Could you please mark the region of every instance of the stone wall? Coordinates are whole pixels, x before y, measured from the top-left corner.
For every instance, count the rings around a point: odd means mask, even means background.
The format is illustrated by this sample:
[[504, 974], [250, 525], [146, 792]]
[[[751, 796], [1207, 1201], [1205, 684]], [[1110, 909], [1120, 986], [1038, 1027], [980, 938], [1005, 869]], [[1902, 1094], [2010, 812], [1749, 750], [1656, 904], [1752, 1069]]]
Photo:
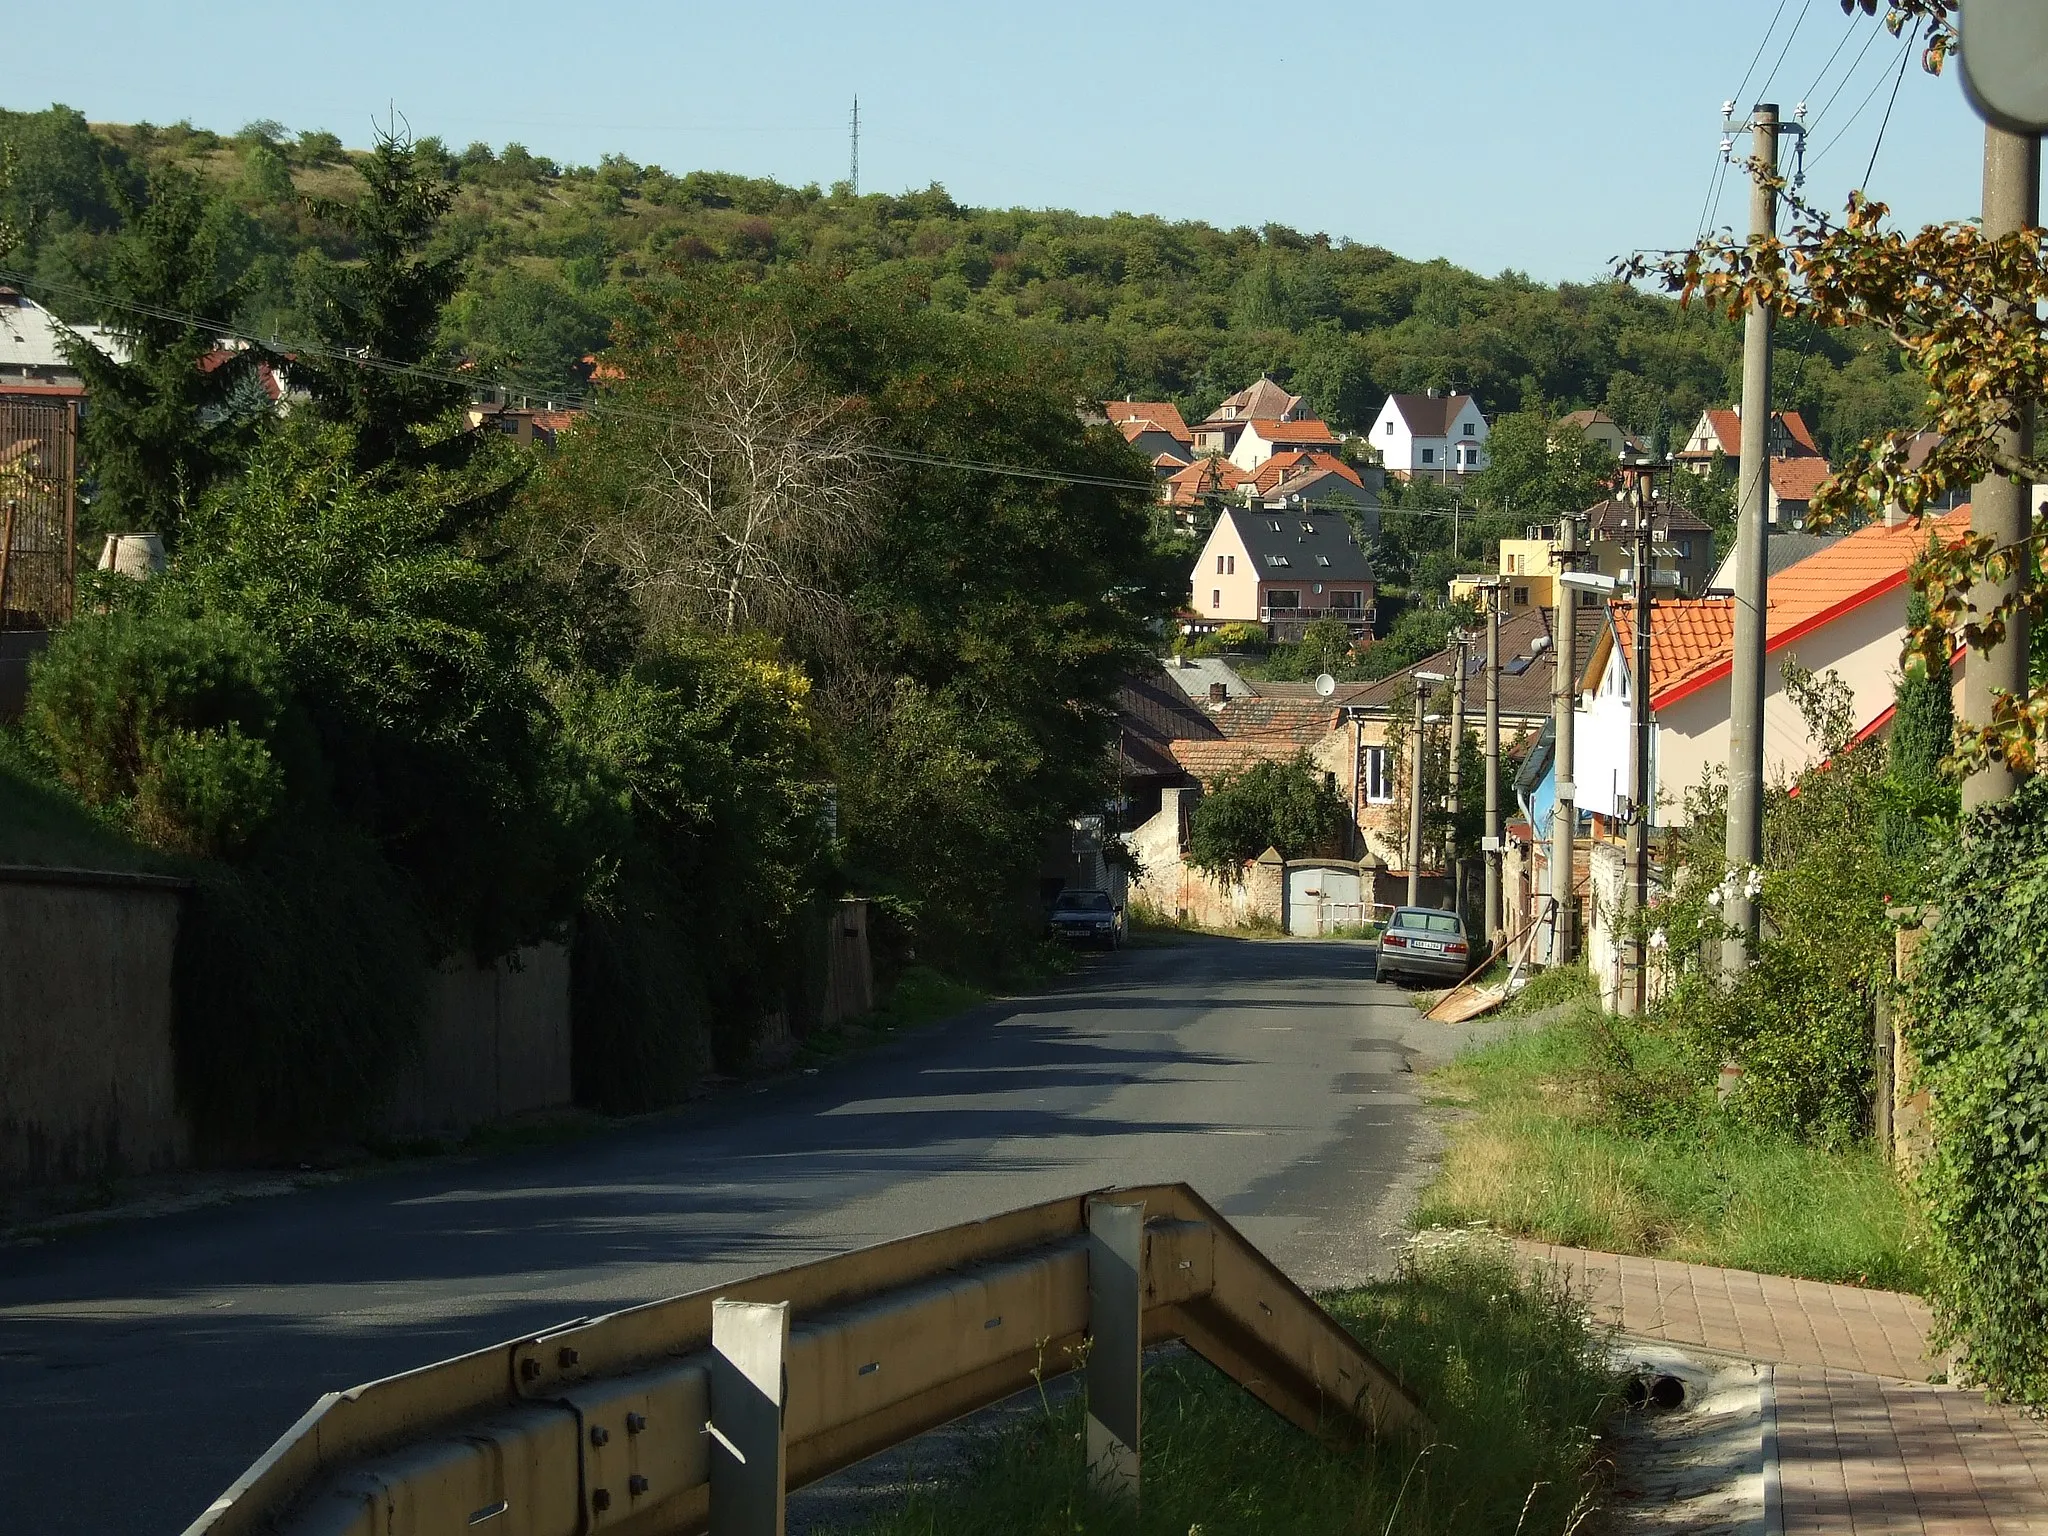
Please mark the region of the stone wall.
[[184, 881], [155, 876], [95, 872], [0, 868], [0, 1183], [49, 1183], [158, 1170], [179, 1165], [190, 1156], [191, 1134], [177, 1104], [173, 1033], [172, 968]]

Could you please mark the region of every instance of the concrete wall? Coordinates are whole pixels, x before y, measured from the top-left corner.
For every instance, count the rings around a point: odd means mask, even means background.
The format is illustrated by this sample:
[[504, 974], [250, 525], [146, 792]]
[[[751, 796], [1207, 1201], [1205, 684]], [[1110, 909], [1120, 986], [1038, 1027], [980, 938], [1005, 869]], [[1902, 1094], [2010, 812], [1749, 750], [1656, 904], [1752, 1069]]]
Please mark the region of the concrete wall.
[[870, 904], [863, 899], [843, 899], [835, 913], [828, 920], [828, 967], [826, 992], [819, 1021], [828, 1025], [872, 1012], [876, 1003], [868, 925]]
[[571, 1099], [570, 968], [567, 945], [545, 944], [521, 949], [485, 967], [466, 961], [444, 963], [434, 974], [419, 1056], [402, 1075], [383, 1118], [384, 1129], [395, 1134], [459, 1130], [524, 1111], [568, 1105]]
[[42, 1183], [151, 1171], [179, 1165], [190, 1155], [191, 1134], [177, 1106], [173, 1039], [172, 968], [183, 882], [151, 876], [10, 868], [0, 871], [0, 1183]]

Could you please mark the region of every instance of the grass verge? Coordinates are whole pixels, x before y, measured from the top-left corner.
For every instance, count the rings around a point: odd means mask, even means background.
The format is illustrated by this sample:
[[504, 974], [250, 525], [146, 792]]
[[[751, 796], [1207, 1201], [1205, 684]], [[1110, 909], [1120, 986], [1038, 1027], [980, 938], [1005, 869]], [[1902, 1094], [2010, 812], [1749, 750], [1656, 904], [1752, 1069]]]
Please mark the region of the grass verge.
[[884, 1002], [866, 1016], [813, 1030], [800, 1042], [794, 1060], [800, 1067], [814, 1067], [840, 1058], [898, 1032], [937, 1021], [986, 1000], [990, 994], [921, 964], [906, 967]]
[[[1678, 1078], [1676, 1046], [1655, 1027], [1605, 1018], [1583, 1002], [1438, 1070], [1430, 1082], [1442, 1099], [1472, 1111], [1452, 1132], [1440, 1174], [1415, 1213], [1420, 1226], [1486, 1222], [1498, 1230], [1568, 1245], [1899, 1290], [1922, 1291], [1929, 1283], [1925, 1251], [1911, 1205], [1883, 1159], [1868, 1145], [1833, 1151], [1752, 1129], [1718, 1110], [1711, 1089], [1673, 1095], [1667, 1086]], [[1617, 1067], [1617, 1039], [1630, 1067]]]
[[992, 1434], [971, 1453], [964, 1475], [940, 1488], [912, 1494], [899, 1509], [856, 1529], [864, 1536], [1071, 1536], [1290, 1536], [1379, 1536], [1477, 1532], [1562, 1533], [1577, 1529], [1596, 1501], [1601, 1473], [1599, 1429], [1611, 1405], [1613, 1385], [1581, 1320], [1562, 1293], [1518, 1276], [1504, 1254], [1470, 1245], [1415, 1254], [1393, 1282], [1323, 1297], [1326, 1306], [1414, 1389], [1435, 1420], [1436, 1443], [1341, 1446], [1301, 1434], [1199, 1358], [1181, 1355], [1146, 1371], [1142, 1497], [1137, 1509], [1093, 1492], [1082, 1454], [1082, 1394], [1073, 1393]]

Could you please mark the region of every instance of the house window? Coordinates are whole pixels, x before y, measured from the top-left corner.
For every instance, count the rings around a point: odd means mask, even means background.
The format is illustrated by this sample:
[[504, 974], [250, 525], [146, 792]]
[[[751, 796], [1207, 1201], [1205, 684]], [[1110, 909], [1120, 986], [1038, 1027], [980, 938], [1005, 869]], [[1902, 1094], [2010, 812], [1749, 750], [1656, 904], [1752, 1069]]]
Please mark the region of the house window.
[[1220, 554], [1216, 556], [1216, 574], [1223, 574], [1225, 570], [1225, 557]]
[[1216, 610], [1220, 611], [1221, 605], [1221, 596], [1220, 589], [1212, 589], [1212, 610]]
[[1469, 438], [1475, 436], [1475, 425], [1469, 422], [1463, 425], [1463, 435]]
[[1363, 609], [1363, 592], [1358, 590], [1337, 590], [1329, 593], [1329, 605], [1332, 610], [1353, 613], [1361, 613]]
[[1360, 748], [1359, 781], [1365, 800], [1371, 803], [1388, 803], [1394, 798], [1394, 781], [1390, 769], [1387, 749], [1380, 745], [1367, 745]]
[[1420, 458], [1422, 463], [1426, 464], [1430, 464], [1434, 462], [1434, 450], [1430, 448], [1424, 448], [1420, 450]]
[[1395, 423], [1390, 420], [1385, 423], [1385, 430], [1388, 435], [1392, 435], [1395, 430]]
[[1681, 558], [1690, 558], [1692, 551], [1692, 542], [1689, 537], [1677, 540], [1678, 553]]
[[1290, 560], [1288, 556], [1268, 554], [1265, 558], [1269, 567], [1278, 568], [1284, 568], [1290, 566]]
[[1318, 566], [1328, 568], [1331, 564], [1331, 559], [1327, 556], [1318, 554], [1315, 558]]
[[1271, 590], [1267, 595], [1267, 607], [1272, 610], [1298, 610], [1301, 605], [1301, 595], [1298, 589]]
[[1512, 587], [1512, 605], [1518, 607], [1528, 606], [1530, 599], [1530, 588], [1525, 585]]
[[1224, 557], [1224, 573], [1228, 575], [1234, 575], [1234, 555], [1228, 555]]

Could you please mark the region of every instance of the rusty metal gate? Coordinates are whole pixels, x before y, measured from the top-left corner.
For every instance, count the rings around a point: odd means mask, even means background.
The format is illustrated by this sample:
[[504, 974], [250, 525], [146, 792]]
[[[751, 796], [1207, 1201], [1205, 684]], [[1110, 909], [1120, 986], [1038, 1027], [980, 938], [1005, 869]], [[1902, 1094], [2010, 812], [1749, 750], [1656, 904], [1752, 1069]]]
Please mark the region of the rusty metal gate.
[[68, 620], [72, 614], [75, 556], [77, 416], [73, 401], [0, 397], [0, 629], [47, 629]]

